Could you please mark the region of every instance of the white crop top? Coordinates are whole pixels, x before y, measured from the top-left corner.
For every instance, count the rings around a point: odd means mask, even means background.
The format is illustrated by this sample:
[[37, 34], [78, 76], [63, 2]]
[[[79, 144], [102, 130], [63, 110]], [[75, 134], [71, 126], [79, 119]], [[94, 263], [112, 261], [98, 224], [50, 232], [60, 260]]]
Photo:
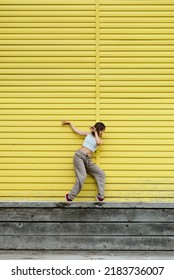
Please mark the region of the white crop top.
[[97, 149], [97, 145], [95, 137], [90, 133], [91, 134], [89, 134], [86, 136], [82, 146], [86, 147], [87, 148], [93, 152]]

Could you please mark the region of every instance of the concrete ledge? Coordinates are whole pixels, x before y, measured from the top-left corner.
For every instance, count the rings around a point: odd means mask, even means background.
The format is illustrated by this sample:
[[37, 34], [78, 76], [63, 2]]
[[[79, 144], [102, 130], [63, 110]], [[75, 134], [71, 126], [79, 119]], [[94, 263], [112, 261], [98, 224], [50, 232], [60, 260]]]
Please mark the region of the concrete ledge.
[[0, 250], [29, 250], [27, 251], [36, 250], [39, 252], [42, 250], [48, 251], [52, 250], [63, 251], [67, 254], [75, 252], [94, 251], [100, 252], [107, 251], [108, 253], [122, 251], [170, 251], [174, 252], [174, 203], [102, 203], [100, 207], [98, 202], [81, 203], [83, 202], [74, 202], [69, 206], [64, 202], [21, 202], [0, 202]]
[[77, 208], [94, 208], [100, 206], [98, 207], [109, 208], [159, 208], [174, 208], [174, 203], [167, 203], [159, 202], [155, 203], [131, 202], [119, 202], [121, 203], [115, 202], [105, 202], [100, 204], [97, 202], [73, 202], [69, 205], [65, 202], [50, 202], [36, 201], [31, 202], [25, 201], [19, 201], [13, 202], [7, 201], [9, 202], [3, 201], [5, 202], [0, 202], [0, 208], [38, 208], [62, 208], [66, 207]]
[[39, 251], [31, 250], [33, 251], [26, 250], [28, 251], [22, 250], [6, 250], [2, 251], [1, 249], [0, 254], [0, 260], [20, 260], [24, 259], [39, 260], [173, 260], [174, 258], [174, 252], [166, 251], [119, 251], [115, 252], [109, 251], [111, 252], [101, 251], [75, 251], [71, 252], [59, 251], [54, 250], [54, 251], [45, 251], [41, 250]]

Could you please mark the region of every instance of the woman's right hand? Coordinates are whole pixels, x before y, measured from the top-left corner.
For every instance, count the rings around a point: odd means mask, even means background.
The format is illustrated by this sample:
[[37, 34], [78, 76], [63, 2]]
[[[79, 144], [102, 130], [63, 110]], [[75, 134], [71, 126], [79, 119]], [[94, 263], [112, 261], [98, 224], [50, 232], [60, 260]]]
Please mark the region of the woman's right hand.
[[93, 126], [91, 126], [90, 129], [92, 132], [96, 132], [97, 131], [95, 127]]

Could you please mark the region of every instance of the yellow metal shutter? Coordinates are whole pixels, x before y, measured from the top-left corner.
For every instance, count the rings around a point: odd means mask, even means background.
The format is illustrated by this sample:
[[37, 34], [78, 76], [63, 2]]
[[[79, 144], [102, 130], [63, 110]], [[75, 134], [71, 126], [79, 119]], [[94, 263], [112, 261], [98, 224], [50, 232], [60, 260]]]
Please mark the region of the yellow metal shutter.
[[[64, 195], [73, 185], [75, 178], [72, 161], [74, 151], [80, 147], [83, 139], [72, 133], [69, 127], [62, 127], [60, 123], [62, 119], [72, 120], [77, 127], [86, 130], [88, 126], [99, 120], [103, 121], [107, 127], [104, 137], [104, 144], [96, 155], [96, 161], [106, 172], [106, 201], [173, 201], [174, 191], [174, 156], [173, 152], [174, 142], [174, 121], [173, 117], [174, 97], [173, 77], [174, 71], [173, 55], [174, 51], [174, 0], [168, 0], [126, 0], [93, 0], [49, 0], [0, 0], [0, 163], [0, 200], [64, 200]], [[96, 192], [95, 184], [93, 178], [88, 178], [83, 190], [76, 200], [93, 200]]]
[[105, 146], [101, 153], [101, 163], [107, 174], [106, 194], [109, 200], [120, 201], [173, 201], [174, 193], [174, 100], [174, 1], [139, 0], [141, 1], [125, 0], [116, 1], [110, 0], [100, 0], [100, 98], [101, 109], [100, 107], [101, 118], [108, 126], [106, 135]]
[[[95, 52], [96, 48], [95, 33], [95, 1], [91, 0], [80, 1], [76, 0], [0, 0], [0, 89], [0, 167], [1, 171], [0, 178], [0, 196], [1, 200], [27, 199], [32, 200], [64, 200], [64, 195], [72, 186], [75, 179], [72, 162], [73, 153], [80, 147], [83, 139], [73, 134], [69, 127], [61, 127], [61, 121], [65, 119], [73, 121], [78, 128], [88, 130], [88, 126], [94, 124], [96, 119], [95, 72]], [[90, 183], [92, 179], [88, 179], [86, 185], [87, 192]], [[94, 192], [94, 181], [92, 186]]]

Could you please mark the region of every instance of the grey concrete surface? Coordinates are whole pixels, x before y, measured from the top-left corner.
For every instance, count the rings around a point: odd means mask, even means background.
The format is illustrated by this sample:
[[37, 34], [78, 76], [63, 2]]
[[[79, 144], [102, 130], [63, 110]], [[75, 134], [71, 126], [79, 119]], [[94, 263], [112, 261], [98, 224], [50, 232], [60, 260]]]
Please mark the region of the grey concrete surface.
[[23, 260], [27, 259], [36, 260], [93, 260], [91, 259], [98, 260], [115, 260], [113, 259], [122, 260], [157, 260], [174, 260], [174, 251], [145, 251], [141, 252], [135, 251], [113, 251], [115, 252], [107, 251], [98, 252], [96, 251], [86, 251], [80, 252], [76, 251], [72, 252], [54, 251], [23, 251], [17, 250], [19, 251], [11, 250], [13, 251], [8, 250], [8, 251], [3, 250], [1, 251], [0, 252], [0, 260], [19, 260], [17, 259]]

